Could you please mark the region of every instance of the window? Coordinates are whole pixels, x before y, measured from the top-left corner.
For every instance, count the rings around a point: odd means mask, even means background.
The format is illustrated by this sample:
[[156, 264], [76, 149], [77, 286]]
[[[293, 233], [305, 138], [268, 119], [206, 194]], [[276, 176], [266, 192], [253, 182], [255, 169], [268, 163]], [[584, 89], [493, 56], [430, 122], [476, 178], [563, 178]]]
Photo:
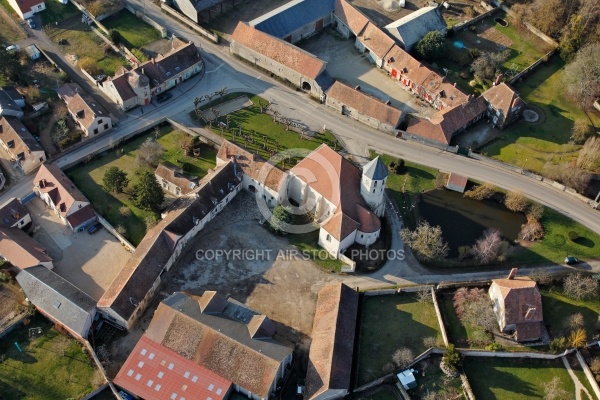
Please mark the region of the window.
[[330, 234], [327, 234], [326, 239], [327, 241], [331, 241], [331, 237]]
[[98, 124], [101, 124], [102, 123], [102, 119], [99, 119], [98, 122]]
[[104, 130], [107, 130], [108, 128], [108, 124], [104, 124]]
[[377, 187], [377, 183], [379, 182], [375, 181], [374, 182], [374, 187]]
[[93, 132], [95, 134], [99, 133], [98, 132], [98, 128], [95, 128]]
[[375, 193], [375, 189], [373, 189], [373, 193]]

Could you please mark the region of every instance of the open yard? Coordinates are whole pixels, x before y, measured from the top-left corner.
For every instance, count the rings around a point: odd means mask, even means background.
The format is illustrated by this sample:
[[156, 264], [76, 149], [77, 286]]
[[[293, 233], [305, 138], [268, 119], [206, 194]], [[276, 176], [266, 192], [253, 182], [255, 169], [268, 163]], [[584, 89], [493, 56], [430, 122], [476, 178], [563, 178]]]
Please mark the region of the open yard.
[[[117, 145], [114, 150], [86, 164], [80, 165], [69, 172], [70, 176], [81, 191], [91, 200], [98, 212], [114, 226], [121, 225], [126, 229], [125, 237], [135, 245], [139, 243], [146, 233], [146, 219], [158, 217], [149, 212], [135, 207], [131, 202], [129, 190], [119, 194], [106, 192], [102, 185], [102, 181], [105, 171], [112, 166], [116, 166], [127, 172], [130, 180], [129, 188], [133, 187], [140, 173], [147, 171], [153, 172], [155, 168], [147, 165], [139, 165], [136, 160], [138, 147], [148, 138], [156, 138], [165, 151], [161, 159], [180, 166], [186, 163], [187, 168], [186, 173], [200, 177], [206, 175], [207, 171], [215, 166], [216, 151], [210, 147], [203, 146], [199, 158], [185, 156], [181, 147], [181, 142], [187, 134], [178, 130], [174, 130], [170, 125], [164, 125], [159, 128], [158, 135], [152, 130], [122, 145]], [[123, 205], [131, 210], [131, 215], [124, 217], [119, 210]]]
[[562, 294], [562, 290], [558, 288], [546, 289], [541, 289], [542, 297], [542, 303], [544, 311], [544, 322], [548, 328], [552, 337], [559, 337], [565, 335], [567, 330], [565, 323], [568, 317], [577, 313], [581, 313], [584, 318], [584, 326], [588, 336], [588, 341], [600, 339], [600, 303], [597, 298], [590, 300], [576, 300]]
[[57, 1], [50, 1], [45, 3], [46, 8], [41, 14], [42, 24], [44, 27], [50, 24], [60, 23], [65, 20], [78, 15], [81, 15], [81, 12], [70, 2], [63, 4]]
[[[0, 301], [0, 329], [2, 329], [11, 323], [16, 316], [27, 308], [22, 304], [25, 299], [21, 290], [18, 284], [11, 282], [0, 282], [0, 297], [3, 301]], [[4, 272], [0, 277], [5, 277]]]
[[112, 76], [120, 66], [128, 64], [126, 60], [118, 54], [113, 51], [101, 38], [91, 31], [89, 27], [81, 21], [81, 17], [77, 15], [58, 22], [58, 25], [47, 25], [45, 29], [48, 36], [51, 40], [58, 44], [63, 38], [67, 43], [64, 45], [59, 45], [61, 51], [67, 55], [76, 55], [80, 61], [89, 58], [96, 67], [105, 74]]
[[[0, 393], [5, 400], [35, 400], [80, 398], [103, 383], [99, 376], [95, 372], [86, 353], [82, 352], [81, 345], [74, 340], [61, 335], [52, 328], [52, 324], [42, 317], [36, 315], [28, 325], [24, 325], [12, 332], [0, 342], [0, 351], [3, 360], [0, 364]], [[42, 334], [36, 334], [31, 328], [41, 328]], [[15, 342], [21, 347], [22, 353], [17, 349]]]
[[[265, 158], [270, 158], [270, 153], [276, 153], [288, 149], [296, 149], [300, 148], [313, 150], [323, 143], [327, 143], [330, 147], [340, 149], [334, 136], [328, 131], [323, 133], [319, 132], [307, 133], [302, 139], [300, 134], [291, 130], [286, 130], [286, 126], [273, 122], [273, 116], [260, 112], [259, 102], [267, 103], [263, 98], [247, 93], [231, 93], [223, 96], [223, 103], [245, 95], [251, 100], [252, 105], [229, 114], [229, 129], [219, 130], [217, 122], [212, 121], [212, 131], [231, 141], [234, 141], [248, 150]], [[289, 168], [298, 160], [307, 154], [298, 157], [294, 157], [284, 165], [280, 165], [285, 169]], [[219, 117], [218, 122], [227, 123], [226, 115]], [[213, 108], [221, 102], [218, 96], [212, 103]], [[192, 111], [192, 117], [196, 119], [194, 111]], [[241, 127], [241, 137], [238, 131]], [[294, 121], [300, 124], [303, 121]]]
[[361, 314], [360, 326], [356, 384], [361, 385], [378, 378], [393, 370], [392, 357], [396, 350], [406, 347], [412, 350], [414, 358], [427, 349], [423, 341], [426, 338], [433, 337], [441, 341], [440, 330], [433, 304], [420, 302], [416, 298], [414, 294], [402, 294], [400, 295], [390, 295], [365, 297], [361, 305]]
[[5, 2], [0, 2], [0, 7], [3, 7], [0, 10], [0, 43], [4, 44], [8, 44], [16, 42], [21, 39], [25, 36], [23, 31], [17, 26], [18, 22], [10, 18], [10, 14], [6, 7], [6, 6], [11, 7]]
[[575, 399], [574, 393], [575, 389], [574, 384], [561, 360], [544, 360], [509, 358], [505, 359], [499, 358], [468, 357], [463, 360], [463, 367], [477, 400], [507, 399], [518, 400], [543, 399], [545, 394], [544, 389], [554, 377], [558, 377], [562, 387], [568, 394], [569, 398]]
[[485, 147], [483, 153], [500, 160], [544, 175], [544, 167], [547, 163], [557, 165], [569, 165], [576, 160], [580, 146], [568, 143], [574, 121], [581, 119], [585, 120], [597, 127], [600, 127], [600, 118], [594, 113], [586, 114], [571, 101], [565, 97], [563, 80], [564, 62], [556, 54], [544, 65], [540, 67], [520, 84], [516, 88], [525, 102], [539, 108], [543, 114], [537, 123], [529, 123], [522, 121], [503, 132], [502, 138]]
[[102, 21], [103, 25], [110, 30], [114, 29], [120, 33], [123, 44], [131, 50], [133, 48], [140, 48], [147, 44], [160, 39], [160, 33], [154, 28], [146, 23], [141, 19], [137, 17], [127, 9], [124, 9], [119, 12]]
[[440, 364], [442, 357], [439, 355], [431, 355], [414, 366], [418, 373], [416, 376], [417, 388], [409, 391], [412, 398], [419, 399], [425, 398], [428, 393], [435, 393], [435, 398], [446, 399], [454, 399], [456, 395], [462, 393], [461, 381], [459, 377], [451, 378], [447, 377], [440, 368]]

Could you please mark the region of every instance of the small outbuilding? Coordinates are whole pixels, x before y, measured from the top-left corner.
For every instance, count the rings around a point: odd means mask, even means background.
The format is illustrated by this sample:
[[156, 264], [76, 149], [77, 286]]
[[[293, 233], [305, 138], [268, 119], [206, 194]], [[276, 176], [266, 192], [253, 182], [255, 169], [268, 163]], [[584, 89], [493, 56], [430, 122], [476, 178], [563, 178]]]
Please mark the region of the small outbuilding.
[[466, 186], [468, 182], [468, 178], [461, 175], [459, 175], [455, 173], [450, 173], [446, 185], [446, 189], [456, 191], [460, 193], [464, 193]]
[[404, 388], [404, 389], [408, 390], [416, 388], [417, 386], [416, 380], [414, 374], [414, 369], [409, 369], [401, 372], [397, 374], [397, 377]]
[[39, 59], [41, 54], [39, 50], [35, 44], [33, 44], [26, 47], [26, 51], [31, 60], [35, 61], [35, 60]]

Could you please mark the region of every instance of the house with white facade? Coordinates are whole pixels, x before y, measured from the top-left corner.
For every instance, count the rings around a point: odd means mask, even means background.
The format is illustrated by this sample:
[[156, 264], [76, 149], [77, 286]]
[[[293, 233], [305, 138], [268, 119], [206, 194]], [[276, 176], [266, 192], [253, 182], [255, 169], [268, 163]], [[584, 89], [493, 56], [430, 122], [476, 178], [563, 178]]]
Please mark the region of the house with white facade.
[[8, 2], [17, 14], [24, 20], [33, 17], [34, 13], [38, 13], [46, 9], [44, 0], [8, 0]]
[[10, 161], [14, 167], [20, 170], [24, 173], [29, 174], [36, 170], [42, 163], [46, 161], [46, 154], [41, 146], [20, 120], [14, 117], [6, 117], [2, 116], [0, 119], [0, 144], [10, 157]]
[[78, 85], [73, 83], [66, 83], [58, 91], [59, 96], [66, 104], [70, 115], [83, 132], [86, 138], [95, 136], [111, 129], [112, 127], [112, 121], [107, 111], [95, 100], [91, 96], [84, 92], [82, 88]]

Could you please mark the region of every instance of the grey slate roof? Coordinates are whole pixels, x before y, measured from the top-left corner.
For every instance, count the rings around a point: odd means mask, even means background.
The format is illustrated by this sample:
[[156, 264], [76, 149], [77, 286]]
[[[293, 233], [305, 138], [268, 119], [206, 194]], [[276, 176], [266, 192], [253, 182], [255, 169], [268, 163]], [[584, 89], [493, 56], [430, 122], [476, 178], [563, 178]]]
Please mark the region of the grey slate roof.
[[92, 298], [76, 287], [55, 273], [42, 266], [36, 266], [21, 271], [16, 278], [23, 290], [26, 296], [34, 305], [53, 318], [69, 328], [85, 337], [87, 333], [85, 325], [88, 318], [93, 319], [96, 309], [96, 303]]
[[23, 114], [22, 110], [4, 90], [0, 90], [0, 115], [6, 115], [15, 116], [22, 119]]
[[308, 23], [315, 21], [334, 11], [334, 0], [295, 0], [280, 7], [249, 22], [249, 26], [253, 26], [258, 30], [279, 38], [283, 38], [302, 27]]
[[388, 170], [384, 163], [382, 162], [380, 157], [378, 156], [363, 166], [363, 174], [372, 180], [381, 180], [385, 179], [388, 175]]
[[436, 30], [446, 34], [446, 25], [442, 17], [438, 7], [424, 7], [384, 27], [390, 34], [404, 44], [405, 49], [410, 50], [412, 46], [425, 36], [428, 32]]
[[6, 203], [4, 206], [0, 207], [0, 226], [7, 228], [10, 228], [29, 213], [26, 207], [22, 204], [20, 200], [14, 197], [10, 202]]
[[205, 10], [218, 4], [224, 1], [222, 0], [195, 0], [197, 1], [192, 1], [192, 3], [197, 11], [199, 12]]

